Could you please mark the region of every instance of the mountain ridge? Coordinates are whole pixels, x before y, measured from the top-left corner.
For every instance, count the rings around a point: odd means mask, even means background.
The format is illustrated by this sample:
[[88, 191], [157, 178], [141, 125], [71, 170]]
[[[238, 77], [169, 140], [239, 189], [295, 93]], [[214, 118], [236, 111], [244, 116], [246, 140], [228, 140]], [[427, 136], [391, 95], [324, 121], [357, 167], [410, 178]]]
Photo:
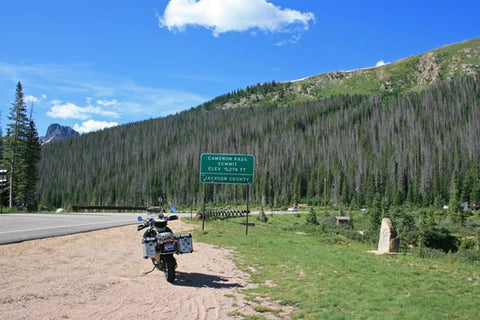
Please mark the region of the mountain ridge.
[[334, 71], [305, 77], [300, 79], [282, 82], [274, 82], [258, 84], [217, 97], [201, 105], [202, 108], [211, 109], [228, 109], [237, 107], [254, 106], [269, 103], [273, 103], [286, 106], [299, 102], [324, 98], [338, 94], [395, 94], [423, 90], [436, 81], [450, 79], [455, 76], [475, 75], [480, 73], [480, 37], [446, 45], [427, 52], [400, 59], [384, 65], [346, 71]]

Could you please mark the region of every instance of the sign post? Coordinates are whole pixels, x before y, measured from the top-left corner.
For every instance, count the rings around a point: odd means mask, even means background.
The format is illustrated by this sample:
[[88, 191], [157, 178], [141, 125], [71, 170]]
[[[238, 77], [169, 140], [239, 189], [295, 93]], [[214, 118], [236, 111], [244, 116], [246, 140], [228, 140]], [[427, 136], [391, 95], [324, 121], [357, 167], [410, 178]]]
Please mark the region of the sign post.
[[0, 201], [0, 213], [3, 213], [3, 196], [4, 188], [7, 182], [7, 170], [3, 169], [1, 169], [0, 172], [0, 186], [1, 190]]
[[[200, 170], [200, 182], [204, 184], [208, 183], [225, 184], [240, 184], [247, 185], [247, 215], [246, 232], [248, 235], [248, 213], [249, 215], [248, 201], [249, 193], [248, 195], [249, 185], [254, 183], [254, 155], [232, 154], [223, 154], [201, 153]], [[204, 230], [205, 208], [205, 184], [204, 187], [204, 196], [202, 220], [202, 231]]]

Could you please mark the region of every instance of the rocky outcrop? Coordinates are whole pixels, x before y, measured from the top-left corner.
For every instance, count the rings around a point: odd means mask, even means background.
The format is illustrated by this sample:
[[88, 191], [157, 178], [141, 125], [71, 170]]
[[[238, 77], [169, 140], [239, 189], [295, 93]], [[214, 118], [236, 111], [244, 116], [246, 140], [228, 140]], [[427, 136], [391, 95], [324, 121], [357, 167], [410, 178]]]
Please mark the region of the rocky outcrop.
[[70, 127], [66, 126], [63, 126], [59, 124], [55, 123], [56, 124], [52, 124], [48, 127], [47, 132], [45, 137], [40, 137], [40, 141], [41, 145], [61, 140], [70, 137], [79, 135], [79, 133]]

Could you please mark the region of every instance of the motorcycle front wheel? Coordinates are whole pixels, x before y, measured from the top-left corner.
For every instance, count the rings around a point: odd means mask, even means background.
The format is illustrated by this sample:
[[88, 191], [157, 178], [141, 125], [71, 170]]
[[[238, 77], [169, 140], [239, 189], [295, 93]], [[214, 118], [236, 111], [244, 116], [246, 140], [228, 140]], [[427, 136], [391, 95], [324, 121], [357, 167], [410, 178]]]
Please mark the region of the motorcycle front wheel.
[[175, 274], [176, 262], [174, 257], [172, 256], [174, 255], [168, 255], [164, 256], [164, 273], [167, 281], [171, 283], [173, 283], [175, 279]]

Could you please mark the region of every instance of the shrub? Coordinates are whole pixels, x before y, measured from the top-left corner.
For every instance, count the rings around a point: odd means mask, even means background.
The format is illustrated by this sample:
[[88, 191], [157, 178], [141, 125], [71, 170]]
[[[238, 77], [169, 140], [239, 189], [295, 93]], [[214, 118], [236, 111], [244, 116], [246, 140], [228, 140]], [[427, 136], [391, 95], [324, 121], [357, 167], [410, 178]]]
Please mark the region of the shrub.
[[265, 213], [263, 209], [264, 208], [262, 208], [258, 216], [257, 215], [257, 220], [265, 223], [268, 221], [268, 218]]
[[315, 210], [314, 211], [313, 207], [312, 207], [309, 214], [306, 218], [306, 220], [307, 224], [318, 225], [320, 225], [319, 224]]
[[457, 251], [454, 255], [454, 257], [459, 260], [470, 262], [474, 262], [479, 263], [480, 261], [480, 251], [475, 249], [465, 249]]
[[443, 258], [447, 256], [447, 255], [448, 254], [441, 250], [425, 247], [419, 247], [412, 249], [412, 253], [413, 253], [422, 258]]
[[407, 247], [410, 245], [416, 245], [418, 238], [418, 229], [416, 225], [414, 216], [410, 212], [406, 210], [401, 210], [400, 208], [396, 208], [391, 212], [393, 225], [398, 234], [401, 242], [402, 247]]
[[433, 227], [429, 229], [423, 229], [419, 237], [419, 246], [423, 246], [435, 249], [439, 249], [445, 252], [456, 252], [458, 249], [457, 242], [458, 244], [457, 238], [451, 235], [448, 229], [444, 228], [437, 228]]

